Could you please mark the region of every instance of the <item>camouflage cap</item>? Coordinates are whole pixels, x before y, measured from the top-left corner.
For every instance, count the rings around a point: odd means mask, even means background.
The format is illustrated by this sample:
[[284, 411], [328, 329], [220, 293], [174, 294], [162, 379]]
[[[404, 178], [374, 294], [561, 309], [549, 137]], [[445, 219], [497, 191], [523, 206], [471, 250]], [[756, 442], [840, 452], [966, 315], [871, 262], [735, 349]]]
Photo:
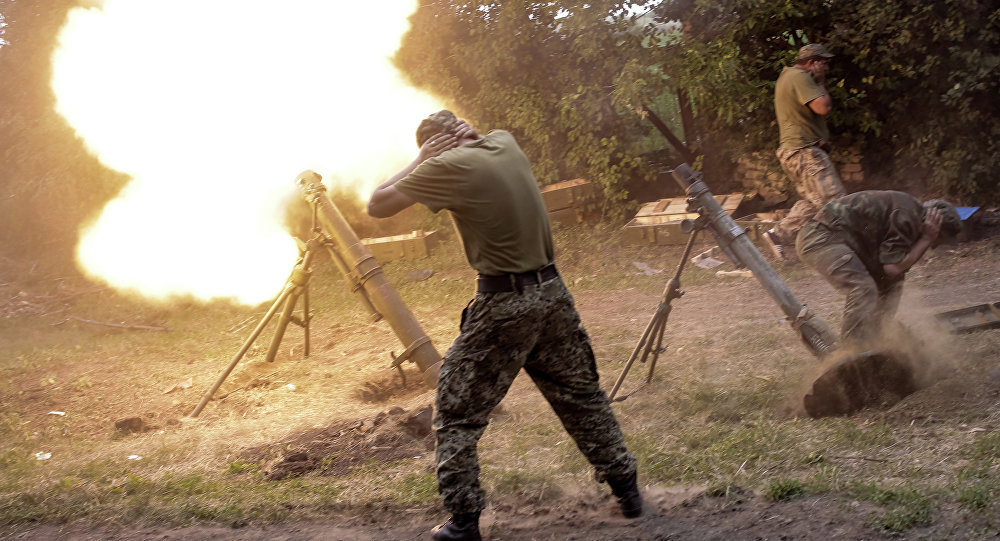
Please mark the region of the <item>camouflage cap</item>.
[[934, 199], [923, 202], [924, 209], [937, 208], [942, 216], [942, 224], [938, 238], [940, 244], [957, 244], [957, 236], [961, 232], [963, 227], [961, 218], [954, 206], [946, 201], [938, 199]]
[[806, 60], [817, 57], [827, 58], [827, 59], [835, 57], [822, 44], [816, 43], [803, 46], [799, 51], [797, 58], [798, 61]]
[[421, 122], [416, 132], [417, 147], [421, 147], [428, 139], [437, 134], [452, 132], [458, 123], [457, 117], [450, 110], [441, 110], [430, 115]]

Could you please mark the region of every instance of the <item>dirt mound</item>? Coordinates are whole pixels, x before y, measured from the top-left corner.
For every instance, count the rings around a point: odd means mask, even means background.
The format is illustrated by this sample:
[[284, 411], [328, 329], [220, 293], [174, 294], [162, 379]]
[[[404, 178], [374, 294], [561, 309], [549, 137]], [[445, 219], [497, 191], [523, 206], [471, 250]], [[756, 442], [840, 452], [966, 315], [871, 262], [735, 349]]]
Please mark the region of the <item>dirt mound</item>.
[[922, 424], [940, 422], [961, 422], [970, 423], [981, 422], [993, 415], [993, 408], [1000, 400], [1000, 369], [955, 374], [952, 378], [942, 381], [909, 397], [882, 414], [882, 418], [889, 422], [899, 424], [917, 422]]
[[338, 422], [323, 428], [306, 431], [283, 441], [251, 448], [242, 455], [241, 460], [263, 464], [264, 476], [270, 480], [276, 480], [317, 470], [321, 475], [341, 475], [360, 465], [367, 465], [373, 461], [383, 463], [417, 457], [434, 450], [434, 440], [432, 428], [432, 407], [428, 406], [411, 411], [396, 407], [372, 417]]

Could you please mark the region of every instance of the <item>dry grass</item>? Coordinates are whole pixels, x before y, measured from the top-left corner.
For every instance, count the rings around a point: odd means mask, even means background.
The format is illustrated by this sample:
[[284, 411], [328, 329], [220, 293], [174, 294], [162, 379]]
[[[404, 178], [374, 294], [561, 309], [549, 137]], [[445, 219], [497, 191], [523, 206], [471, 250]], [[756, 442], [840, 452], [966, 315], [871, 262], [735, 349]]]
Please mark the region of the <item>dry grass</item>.
[[[336, 479], [315, 474], [275, 481], [264, 480], [261, 464], [243, 460], [246, 448], [282, 442], [307, 430], [350, 419], [364, 419], [395, 406], [412, 410], [433, 402], [433, 393], [411, 386], [383, 402], [361, 402], [356, 391], [364, 382], [392, 382], [388, 351], [403, 349], [385, 323], [372, 324], [330, 265], [322, 265], [312, 281], [313, 355], [302, 360], [302, 331], [290, 327], [274, 364], [263, 361], [269, 334], [262, 337], [198, 419], [186, 417], [238, 349], [267, 305], [250, 308], [190, 301], [156, 304], [108, 290], [86, 292], [63, 303], [50, 301], [95, 288], [77, 280], [22, 274], [2, 277], [4, 297], [24, 290], [26, 299], [52, 298], [37, 311], [1, 319], [0, 407], [0, 525], [83, 520], [97, 524], [268, 523], [385, 508], [398, 520], [438, 512], [431, 453], [391, 463], [372, 462]], [[848, 418], [813, 420], [799, 416], [797, 397], [817, 365], [752, 280], [715, 278], [714, 273], [691, 267], [681, 279], [688, 295], [674, 302], [664, 351], [650, 386], [615, 407], [646, 485], [693, 485], [724, 494], [736, 489], [760, 491], [776, 502], [823, 492], [876, 503], [883, 513], [857, 517], [879, 531], [900, 532], [934, 523], [947, 512], [963, 513], [987, 525], [999, 509], [1000, 409], [989, 385], [962, 395], [942, 382], [941, 391], [921, 394], [888, 411], [870, 411]], [[626, 246], [614, 228], [558, 229], [559, 262], [593, 340], [606, 388], [616, 379], [676, 266], [680, 248]], [[480, 445], [484, 484], [492, 500], [538, 502], [597, 492], [590, 469], [527, 377], [519, 377]], [[385, 271], [442, 353], [455, 335], [460, 311], [471, 293], [473, 275], [453, 242], [429, 259], [385, 264]], [[996, 300], [1000, 287], [985, 269], [997, 269], [998, 251], [975, 243], [953, 258], [939, 257], [913, 270], [901, 317], [924, 322], [933, 310]], [[933, 344], [963, 381], [987, 382], [995, 376], [1000, 343], [996, 332], [950, 337], [932, 329], [921, 336], [942, 338]], [[840, 297], [799, 267], [780, 269], [795, 291], [835, 327], [839, 319]], [[170, 327], [170, 332], [113, 329], [65, 319], [70, 315], [88, 319]], [[137, 415], [158, 428], [142, 434], [116, 434], [113, 421]], [[429, 280], [414, 282], [406, 274], [423, 268], [436, 271]], [[664, 272], [648, 277], [632, 265], [636, 260]], [[629, 391], [646, 373], [638, 365], [624, 388]], [[194, 386], [165, 395], [163, 391], [190, 378]], [[409, 381], [420, 381], [412, 365], [406, 365]]]

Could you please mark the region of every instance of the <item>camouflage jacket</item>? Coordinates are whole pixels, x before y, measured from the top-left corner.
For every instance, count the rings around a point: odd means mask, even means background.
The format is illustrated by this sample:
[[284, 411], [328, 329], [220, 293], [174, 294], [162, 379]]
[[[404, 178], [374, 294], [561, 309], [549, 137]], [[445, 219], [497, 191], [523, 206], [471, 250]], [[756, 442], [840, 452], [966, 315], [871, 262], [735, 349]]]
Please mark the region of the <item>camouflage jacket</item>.
[[[845, 242], [856, 253], [875, 280], [880, 283], [888, 282], [882, 265], [900, 263], [923, 233], [924, 208], [921, 201], [906, 193], [895, 191], [861, 191], [842, 197], [827, 204], [817, 213], [815, 220], [841, 232]], [[904, 279], [902, 275], [897, 280]]]

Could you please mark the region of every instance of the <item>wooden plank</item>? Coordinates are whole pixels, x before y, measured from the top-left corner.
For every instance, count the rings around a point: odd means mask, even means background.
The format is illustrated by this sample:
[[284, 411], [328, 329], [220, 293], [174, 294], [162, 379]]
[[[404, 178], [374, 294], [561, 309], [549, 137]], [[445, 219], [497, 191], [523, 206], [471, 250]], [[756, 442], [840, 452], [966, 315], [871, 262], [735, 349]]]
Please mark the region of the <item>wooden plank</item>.
[[994, 302], [936, 314], [937, 318], [950, 327], [952, 332], [957, 333], [970, 332], [1000, 327], [1000, 302]]

